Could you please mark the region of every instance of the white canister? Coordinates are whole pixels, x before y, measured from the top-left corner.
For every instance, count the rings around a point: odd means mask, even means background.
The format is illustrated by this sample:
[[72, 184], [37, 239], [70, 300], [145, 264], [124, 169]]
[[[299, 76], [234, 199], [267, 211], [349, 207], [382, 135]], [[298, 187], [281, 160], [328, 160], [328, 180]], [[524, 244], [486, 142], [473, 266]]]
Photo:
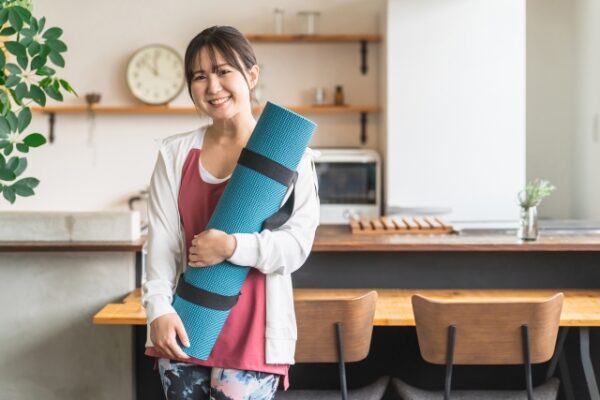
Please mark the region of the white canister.
[[274, 11], [274, 24], [273, 28], [274, 30], [274, 34], [281, 35], [284, 33], [284, 10], [277, 7]]
[[317, 11], [301, 11], [297, 13], [301, 20], [301, 34], [312, 35], [317, 33], [317, 20], [320, 13]]

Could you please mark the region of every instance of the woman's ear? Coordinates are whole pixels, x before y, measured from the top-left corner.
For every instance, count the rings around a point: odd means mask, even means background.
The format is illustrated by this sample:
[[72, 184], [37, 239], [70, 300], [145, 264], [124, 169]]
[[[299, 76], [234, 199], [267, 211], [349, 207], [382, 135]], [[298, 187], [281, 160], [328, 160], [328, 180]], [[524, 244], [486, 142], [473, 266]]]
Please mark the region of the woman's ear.
[[258, 80], [260, 72], [259, 66], [255, 64], [253, 67], [251, 67], [248, 73], [249, 78], [250, 88], [253, 89], [256, 87]]

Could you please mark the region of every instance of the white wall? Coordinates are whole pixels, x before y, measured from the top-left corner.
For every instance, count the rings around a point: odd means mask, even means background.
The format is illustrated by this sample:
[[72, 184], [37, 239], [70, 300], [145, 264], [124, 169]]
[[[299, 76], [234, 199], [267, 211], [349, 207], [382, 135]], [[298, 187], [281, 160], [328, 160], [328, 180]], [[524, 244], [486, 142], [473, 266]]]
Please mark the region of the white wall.
[[600, 165], [600, 39], [600, 3], [595, 0], [576, 0], [576, 45], [577, 105], [576, 126], [573, 180], [573, 213], [575, 217], [581, 218], [600, 219], [600, 181], [599, 177]]
[[[173, 47], [183, 54], [188, 41], [203, 28], [217, 24], [230, 24], [247, 33], [270, 33], [274, 7], [284, 8], [287, 33], [298, 32], [297, 10], [314, 9], [321, 11], [319, 25], [321, 33], [376, 33], [378, 29], [383, 0], [337, 0], [327, 1], [281, 0], [235, 1], [229, 3], [188, 0], [169, 2], [155, 0], [103, 1], [34, 0], [34, 14], [46, 16], [49, 24], [62, 27], [69, 50], [66, 54], [67, 66], [61, 73], [80, 93], [80, 99], [69, 98], [67, 103], [84, 104], [84, 94], [91, 91], [101, 92], [103, 105], [126, 105], [137, 104], [127, 90], [124, 77], [127, 60], [136, 49], [150, 43], [162, 43]], [[126, 199], [147, 185], [157, 153], [156, 139], [193, 129], [200, 123], [195, 116], [107, 115], [96, 116], [95, 125], [84, 115], [57, 115], [55, 143], [30, 152], [28, 174], [39, 178], [41, 182], [35, 197], [18, 199], [14, 206], [0, 199], [0, 210], [97, 210], [126, 208]], [[360, 74], [359, 44], [347, 44], [256, 44], [255, 49], [263, 70], [263, 98], [284, 104], [310, 104], [310, 90], [317, 86], [324, 86], [333, 90], [334, 85], [343, 84], [348, 103], [377, 104], [379, 97], [379, 45], [369, 45], [369, 74]], [[320, 125], [311, 146], [359, 146], [359, 114], [342, 115], [309, 115]], [[369, 115], [367, 148], [378, 148], [379, 115]], [[36, 114], [30, 130], [47, 132], [47, 119]], [[184, 91], [172, 104], [177, 105], [191, 105]]]
[[549, 179], [558, 189], [541, 203], [539, 215], [546, 218], [572, 218], [575, 163], [573, 155], [575, 136], [575, 117], [577, 100], [576, 91], [576, 39], [575, 2], [571, 0], [527, 0], [527, 152], [526, 175], [528, 181], [537, 178]]
[[387, 203], [394, 206], [411, 207], [452, 207], [451, 219], [515, 219], [518, 214], [515, 195], [522, 188], [525, 176], [525, 0], [390, 0], [388, 4], [386, 56], [388, 85], [386, 118], [387, 128]]

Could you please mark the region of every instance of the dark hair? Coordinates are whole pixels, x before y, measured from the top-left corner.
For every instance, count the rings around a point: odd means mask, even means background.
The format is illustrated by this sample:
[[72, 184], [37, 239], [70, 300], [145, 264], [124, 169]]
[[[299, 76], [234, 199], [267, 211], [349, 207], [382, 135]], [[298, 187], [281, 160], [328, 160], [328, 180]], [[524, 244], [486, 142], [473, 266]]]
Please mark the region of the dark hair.
[[[186, 50], [184, 63], [188, 92], [191, 98], [191, 85], [194, 73], [194, 68], [198, 55], [202, 48], [206, 47], [213, 67], [215, 69], [217, 64], [215, 52], [218, 51], [223, 57], [228, 64], [240, 72], [245, 76], [245, 72], [257, 64], [253, 48], [243, 34], [233, 27], [227, 26], [214, 26], [204, 30], [191, 40]], [[244, 69], [240, 64], [241, 59]]]

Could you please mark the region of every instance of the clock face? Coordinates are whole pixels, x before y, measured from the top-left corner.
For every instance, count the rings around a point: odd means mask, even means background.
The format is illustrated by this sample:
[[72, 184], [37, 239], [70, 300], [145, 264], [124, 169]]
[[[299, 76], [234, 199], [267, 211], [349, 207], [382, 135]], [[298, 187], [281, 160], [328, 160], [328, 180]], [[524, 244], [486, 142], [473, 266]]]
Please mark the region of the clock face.
[[128, 64], [127, 71], [127, 83], [132, 94], [144, 103], [154, 105], [164, 104], [175, 98], [180, 92], [184, 85], [184, 69], [183, 60], [175, 50], [163, 45], [149, 45], [138, 50], [131, 58]]

